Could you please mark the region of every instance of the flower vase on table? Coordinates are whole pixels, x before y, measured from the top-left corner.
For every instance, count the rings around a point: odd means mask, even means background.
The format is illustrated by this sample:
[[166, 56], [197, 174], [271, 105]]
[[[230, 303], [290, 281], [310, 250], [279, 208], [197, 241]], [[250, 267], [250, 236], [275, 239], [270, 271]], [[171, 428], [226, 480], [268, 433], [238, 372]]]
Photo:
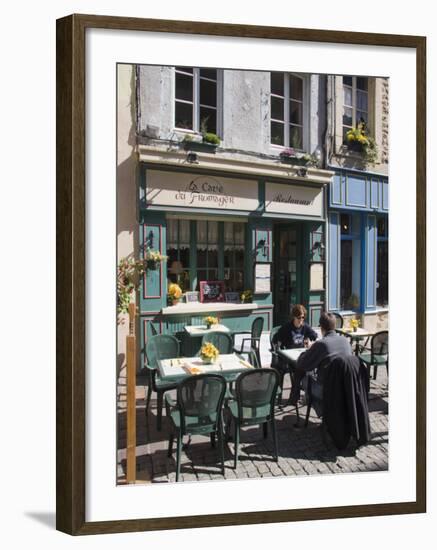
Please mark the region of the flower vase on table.
[[205, 364], [210, 364], [216, 361], [219, 356], [219, 351], [212, 343], [208, 342], [201, 347], [200, 354], [200, 356], [202, 360]]
[[352, 319], [350, 322], [350, 327], [351, 327], [353, 332], [357, 332], [359, 324], [359, 320], [355, 319]]
[[211, 329], [212, 326], [218, 324], [218, 317], [208, 316], [204, 318], [204, 322], [207, 330]]

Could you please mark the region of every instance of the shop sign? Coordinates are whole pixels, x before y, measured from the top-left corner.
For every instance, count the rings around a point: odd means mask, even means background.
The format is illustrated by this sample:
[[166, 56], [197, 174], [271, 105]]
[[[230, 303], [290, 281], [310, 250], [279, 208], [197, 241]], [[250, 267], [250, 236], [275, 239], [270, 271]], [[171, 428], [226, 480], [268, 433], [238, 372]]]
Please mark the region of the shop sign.
[[316, 217], [323, 218], [323, 188], [319, 187], [301, 186], [290, 185], [274, 183], [266, 183], [265, 204], [265, 208], [266, 212]]
[[255, 210], [259, 207], [258, 192], [258, 185], [257, 181], [184, 173], [153, 170], [148, 170], [146, 174], [146, 204], [149, 205], [190, 207], [194, 208], [251, 211]]

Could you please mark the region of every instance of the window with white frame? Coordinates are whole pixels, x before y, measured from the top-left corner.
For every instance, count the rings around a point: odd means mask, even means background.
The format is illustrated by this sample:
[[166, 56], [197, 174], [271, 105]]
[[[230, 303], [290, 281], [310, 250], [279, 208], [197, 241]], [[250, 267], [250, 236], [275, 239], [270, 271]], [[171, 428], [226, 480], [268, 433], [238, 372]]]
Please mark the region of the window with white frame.
[[347, 132], [353, 128], [356, 128], [360, 122], [364, 122], [367, 127], [369, 122], [369, 85], [367, 77], [351, 76], [343, 76], [343, 142], [347, 144], [346, 136]]
[[299, 150], [303, 150], [304, 134], [304, 83], [303, 78], [292, 74], [277, 72], [271, 72], [271, 91], [270, 95], [271, 109], [271, 144], [276, 145], [295, 148]]
[[204, 133], [208, 132], [218, 134], [219, 120], [218, 114], [219, 108], [219, 89], [218, 85], [219, 77], [219, 71], [216, 69], [210, 69], [183, 67], [175, 67], [175, 127]]

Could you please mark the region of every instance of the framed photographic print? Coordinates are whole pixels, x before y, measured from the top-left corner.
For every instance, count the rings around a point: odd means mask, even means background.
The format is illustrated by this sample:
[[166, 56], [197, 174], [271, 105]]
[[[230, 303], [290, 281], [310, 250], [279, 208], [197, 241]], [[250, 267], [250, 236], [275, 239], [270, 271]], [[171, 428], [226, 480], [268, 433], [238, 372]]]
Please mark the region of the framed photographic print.
[[[426, 292], [425, 74], [426, 42], [424, 37], [79, 15], [72, 15], [57, 21], [57, 528], [71, 535], [277, 522], [425, 512], [426, 504], [425, 420]], [[292, 306], [299, 306], [298, 323], [306, 317], [315, 325], [324, 310], [361, 326], [358, 334], [370, 335], [369, 353], [354, 341], [348, 373], [356, 380], [361, 407], [339, 413], [316, 403], [271, 410], [268, 417], [281, 419], [264, 440], [259, 430], [247, 430], [229, 407], [223, 414], [242, 435], [238, 446], [223, 425], [201, 419], [203, 433], [184, 431], [174, 417], [184, 411], [182, 386], [201, 417], [203, 384], [221, 387], [247, 373], [248, 363], [232, 353], [219, 352], [223, 333], [202, 350], [199, 336], [187, 339], [185, 327], [219, 322], [223, 332], [256, 332], [262, 322], [258, 360], [265, 368], [271, 365], [269, 334], [287, 322]], [[224, 276], [236, 294], [253, 288], [253, 301], [242, 304], [226, 299]], [[405, 302], [412, 321], [408, 340], [404, 336]], [[301, 390], [285, 381], [283, 399]], [[196, 361], [213, 376], [195, 377]], [[251, 376], [275, 376], [267, 370], [249, 369]], [[284, 359], [293, 364], [298, 357], [284, 349]], [[207, 402], [220, 414], [221, 400]], [[265, 403], [276, 401], [264, 390]], [[327, 429], [326, 442], [322, 436], [322, 421]], [[413, 261], [404, 262], [407, 248]]]

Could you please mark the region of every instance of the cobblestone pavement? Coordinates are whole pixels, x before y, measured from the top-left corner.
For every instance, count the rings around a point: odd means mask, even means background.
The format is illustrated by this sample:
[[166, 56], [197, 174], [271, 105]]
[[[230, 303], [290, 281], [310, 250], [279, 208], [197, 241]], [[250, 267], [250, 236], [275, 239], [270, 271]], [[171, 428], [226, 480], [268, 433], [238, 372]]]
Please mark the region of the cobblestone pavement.
[[[312, 409], [308, 428], [303, 428], [306, 405], [300, 405], [300, 426], [296, 428], [296, 417], [295, 408], [286, 403], [289, 394], [290, 382], [287, 376], [283, 397], [283, 407], [277, 408], [276, 419], [279, 453], [278, 463], [272, 460], [273, 447], [270, 433], [265, 439], [260, 426], [242, 428], [239, 455], [238, 469], [233, 470], [234, 445], [232, 441], [225, 444], [225, 479], [304, 475], [388, 470], [388, 395], [386, 369], [379, 368], [377, 380], [370, 381], [369, 409], [372, 437], [368, 444], [358, 448], [351, 442], [347, 449], [338, 452], [328, 436], [324, 441], [320, 420]], [[176, 455], [174, 450], [172, 458], [167, 457], [169, 426], [164, 412], [162, 429], [159, 433], [156, 428], [156, 401], [153, 394], [149, 413], [146, 417], [144, 406], [145, 381], [139, 377], [137, 385], [137, 481], [145, 483], [175, 482]], [[208, 437], [194, 435], [187, 446], [188, 437], [184, 438], [181, 466], [181, 481], [222, 480], [217, 448], [213, 448]], [[124, 391], [121, 383], [119, 400], [118, 461], [118, 483], [124, 483], [125, 447], [126, 432], [125, 428]], [[268, 356], [263, 354], [263, 364], [267, 365]]]

